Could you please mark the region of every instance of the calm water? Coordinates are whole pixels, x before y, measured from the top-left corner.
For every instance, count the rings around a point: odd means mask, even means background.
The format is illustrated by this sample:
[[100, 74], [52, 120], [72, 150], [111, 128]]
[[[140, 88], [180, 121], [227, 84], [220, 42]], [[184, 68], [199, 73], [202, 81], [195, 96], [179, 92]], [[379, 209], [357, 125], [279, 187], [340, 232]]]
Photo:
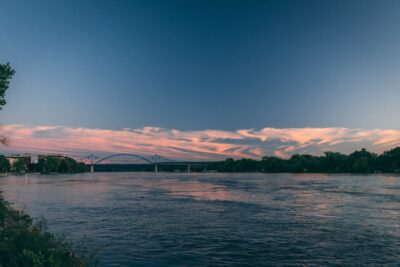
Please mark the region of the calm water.
[[400, 261], [400, 176], [371, 175], [365, 176], [345, 175], [240, 174], [113, 173], [94, 173], [96, 174], [13, 177], [0, 178], [0, 188], [8, 200], [34, 217], [43, 216], [48, 222], [51, 231], [68, 233], [71, 240], [79, 240], [85, 236], [92, 247], [104, 247], [97, 256], [102, 266], [246, 266], [317, 265], [397, 265]]

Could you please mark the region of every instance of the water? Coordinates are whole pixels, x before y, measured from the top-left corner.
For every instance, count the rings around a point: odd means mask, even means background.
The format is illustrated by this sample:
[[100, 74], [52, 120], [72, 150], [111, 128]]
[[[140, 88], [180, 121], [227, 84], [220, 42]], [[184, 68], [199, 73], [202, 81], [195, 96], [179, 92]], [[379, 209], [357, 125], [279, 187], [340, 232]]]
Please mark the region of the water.
[[102, 266], [238, 266], [355, 265], [397, 265], [400, 261], [400, 177], [388, 175], [263, 174], [190, 174], [168, 173], [86, 173], [88, 174], [44, 176], [36, 175], [0, 178], [0, 190], [4, 191], [5, 198], [34, 217], [43, 216], [48, 222], [50, 231], [67, 234], [71, 240], [79, 240], [86, 235], [89, 246], [102, 247], [97, 257]]

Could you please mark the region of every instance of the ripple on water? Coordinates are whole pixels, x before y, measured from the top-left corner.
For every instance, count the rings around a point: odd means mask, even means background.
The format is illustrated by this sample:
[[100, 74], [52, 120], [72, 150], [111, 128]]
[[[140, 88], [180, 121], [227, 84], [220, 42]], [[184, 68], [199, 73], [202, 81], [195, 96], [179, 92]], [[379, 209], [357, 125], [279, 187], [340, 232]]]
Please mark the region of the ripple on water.
[[24, 177], [8, 177], [0, 179], [0, 190], [4, 191], [5, 197], [35, 217], [45, 216], [52, 231], [67, 233], [70, 239], [77, 240], [86, 235], [88, 245], [102, 248], [98, 256], [101, 264], [105, 266], [226, 266], [339, 265], [396, 265], [400, 260], [400, 180], [398, 176], [378, 175], [362, 175], [286, 174], [209, 174], [141, 173], [96, 173], [90, 174], [47, 176], [31, 175]]

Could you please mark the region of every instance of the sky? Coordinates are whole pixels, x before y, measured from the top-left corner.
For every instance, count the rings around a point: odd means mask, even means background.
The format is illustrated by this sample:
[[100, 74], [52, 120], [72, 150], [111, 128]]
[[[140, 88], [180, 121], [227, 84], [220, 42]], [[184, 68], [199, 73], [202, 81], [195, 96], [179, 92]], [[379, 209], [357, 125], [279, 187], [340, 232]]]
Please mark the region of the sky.
[[399, 145], [400, 83], [400, 1], [172, 1], [0, 1], [0, 63], [10, 62], [17, 72], [7, 93], [7, 104], [0, 113], [1, 131], [10, 136], [11, 144], [4, 151], [32, 152], [55, 151], [62, 153], [94, 153], [129, 152], [141, 154], [160, 154], [183, 158], [223, 158], [228, 156], [258, 158], [266, 154], [287, 156], [296, 153], [320, 154], [328, 150], [346, 152], [363, 147], [376, 151]]

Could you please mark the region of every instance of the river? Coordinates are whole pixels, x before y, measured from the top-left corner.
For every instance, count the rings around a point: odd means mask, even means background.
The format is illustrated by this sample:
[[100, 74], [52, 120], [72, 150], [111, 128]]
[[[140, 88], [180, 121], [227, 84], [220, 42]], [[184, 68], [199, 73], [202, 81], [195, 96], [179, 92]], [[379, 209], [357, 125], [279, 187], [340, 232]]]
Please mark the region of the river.
[[9, 176], [0, 178], [0, 188], [6, 199], [35, 218], [44, 217], [47, 221], [50, 232], [65, 233], [70, 241], [77, 242], [83, 239], [89, 247], [100, 248], [97, 258], [101, 266], [249, 266], [358, 265], [397, 265], [400, 261], [400, 176], [391, 175], [309, 174], [285, 174], [159, 173], [89, 173], [73, 175], [43, 175]]

